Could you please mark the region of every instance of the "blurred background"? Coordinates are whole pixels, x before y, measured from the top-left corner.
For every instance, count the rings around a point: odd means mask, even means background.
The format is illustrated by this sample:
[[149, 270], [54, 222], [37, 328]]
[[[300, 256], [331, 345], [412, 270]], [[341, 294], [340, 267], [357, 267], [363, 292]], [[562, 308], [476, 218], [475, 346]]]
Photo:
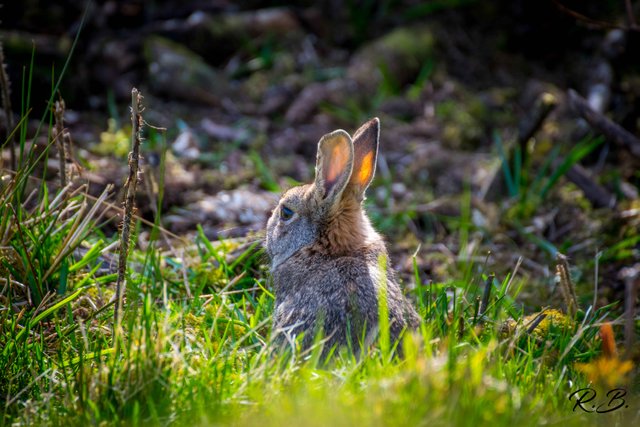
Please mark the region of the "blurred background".
[[[163, 191], [162, 226], [188, 238], [200, 223], [209, 238], [240, 238], [258, 236], [283, 188], [313, 179], [316, 143], [323, 134], [339, 127], [351, 132], [374, 115], [382, 119], [381, 144], [377, 176], [368, 194], [367, 208], [377, 228], [388, 238], [393, 264], [407, 282], [415, 275], [437, 282], [453, 279], [463, 284], [478, 280], [478, 273], [518, 271], [523, 284], [522, 300], [533, 306], [544, 305], [557, 293], [553, 269], [556, 252], [569, 255], [577, 285], [592, 290], [597, 265], [600, 304], [619, 298], [624, 287], [623, 269], [640, 262], [640, 167], [640, 158], [627, 146], [592, 129], [568, 99], [567, 91], [574, 88], [598, 114], [606, 116], [637, 137], [640, 131], [640, 1], [563, 0], [305, 1], [300, 2], [199, 0], [165, 1], [61, 1], [27, 0], [2, 4], [0, 38], [12, 87], [11, 100], [15, 116], [31, 107], [29, 131], [34, 133], [55, 81], [69, 60], [59, 92], [66, 102], [65, 122], [74, 142], [74, 155], [96, 196], [111, 182], [120, 187], [126, 175], [131, 126], [129, 108], [133, 86], [144, 94], [145, 121], [158, 128], [146, 127], [143, 149], [145, 173], [138, 197], [139, 214], [153, 220], [160, 185]], [[55, 178], [57, 161], [51, 160], [44, 173]], [[47, 134], [33, 142], [45, 146]]]

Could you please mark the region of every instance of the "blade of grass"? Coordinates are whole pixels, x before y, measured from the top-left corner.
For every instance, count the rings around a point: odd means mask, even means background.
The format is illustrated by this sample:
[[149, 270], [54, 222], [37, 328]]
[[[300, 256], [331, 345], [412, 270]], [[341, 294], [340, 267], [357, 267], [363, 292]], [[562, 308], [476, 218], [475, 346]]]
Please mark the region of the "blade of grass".
[[562, 176], [575, 164], [579, 162], [583, 158], [589, 154], [604, 142], [604, 137], [597, 137], [599, 138], [587, 139], [579, 143], [562, 162], [556, 169], [544, 186], [540, 194], [541, 198], [545, 198], [547, 194], [559, 179]]

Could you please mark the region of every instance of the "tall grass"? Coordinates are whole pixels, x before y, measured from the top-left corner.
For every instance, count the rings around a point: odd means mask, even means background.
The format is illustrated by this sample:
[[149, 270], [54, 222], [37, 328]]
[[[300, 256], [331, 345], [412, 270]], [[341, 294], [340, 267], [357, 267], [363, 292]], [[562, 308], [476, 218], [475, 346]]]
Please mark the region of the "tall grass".
[[[46, 265], [33, 261], [35, 273], [26, 267], [23, 272], [8, 266], [29, 261], [4, 259], [5, 273], [0, 335], [3, 351], [0, 359], [3, 423], [74, 425], [122, 423], [128, 425], [209, 425], [213, 424], [260, 425], [464, 425], [559, 424], [580, 425], [593, 422], [596, 415], [573, 412], [568, 393], [588, 383], [574, 368], [576, 362], [589, 362], [599, 352], [595, 336], [607, 309], [579, 313], [575, 320], [562, 314], [532, 329], [530, 322], [514, 303], [517, 278], [485, 279], [486, 287], [455, 283], [422, 284], [417, 277], [413, 296], [423, 320], [420, 329], [401, 342], [403, 357], [394, 356], [385, 340], [357, 357], [342, 349], [327, 367], [312, 353], [294, 352], [289, 358], [274, 352], [269, 343], [273, 299], [255, 246], [238, 249], [236, 242], [211, 242], [201, 233], [195, 245], [185, 247], [183, 258], [162, 252], [151, 244], [145, 251], [133, 249], [128, 267], [128, 296], [123, 318], [121, 351], [115, 352], [111, 344], [112, 306], [102, 294], [113, 294], [114, 274], [99, 273], [106, 245], [100, 239], [115, 240], [101, 235], [83, 254], [68, 254], [66, 268], [60, 263], [52, 277], [65, 276], [66, 290], [50, 293], [37, 304], [31, 303], [18, 293], [20, 279], [44, 276]], [[47, 224], [22, 221], [23, 234], [38, 236]], [[78, 221], [72, 215], [63, 221], [57, 215], [61, 237]], [[600, 415], [622, 422], [632, 411]], [[16, 237], [9, 244], [25, 253], [22, 240]], [[39, 206], [57, 207], [55, 203], [40, 202]], [[88, 234], [83, 241], [88, 242], [98, 237]], [[42, 197], [53, 197], [43, 190]]]
[[[606, 414], [590, 414], [575, 410], [569, 394], [590, 384], [577, 369], [578, 363], [589, 364], [600, 354], [597, 330], [608, 317], [608, 308], [582, 307], [573, 317], [552, 309], [527, 317], [515, 302], [519, 289], [527, 285], [514, 275], [496, 279], [469, 257], [461, 258], [460, 275], [445, 283], [422, 283], [416, 270], [411, 296], [423, 320], [418, 330], [406, 335], [395, 353], [389, 339], [386, 307], [381, 303], [380, 342], [356, 356], [347, 349], [338, 349], [327, 366], [318, 348], [306, 352], [278, 353], [270, 343], [273, 298], [258, 243], [246, 240], [209, 241], [200, 227], [196, 241], [164, 252], [153, 241], [143, 250], [133, 243], [126, 266], [127, 298], [122, 311], [122, 333], [117, 352], [112, 341], [116, 272], [110, 266], [116, 257], [118, 236], [109, 234], [102, 218], [115, 201], [109, 188], [95, 201], [77, 181], [61, 187], [37, 178], [35, 172], [55, 142], [51, 140], [42, 154], [27, 150], [18, 170], [9, 172], [0, 188], [0, 425], [103, 425], [329, 425], [581, 425], [607, 421], [621, 425], [638, 416], [637, 400], [629, 399], [629, 408]], [[151, 234], [162, 233], [159, 204]], [[19, 147], [29, 147], [26, 132], [19, 131]], [[134, 217], [132, 227], [138, 230], [149, 225]], [[28, 104], [17, 126], [22, 129], [29, 111]]]

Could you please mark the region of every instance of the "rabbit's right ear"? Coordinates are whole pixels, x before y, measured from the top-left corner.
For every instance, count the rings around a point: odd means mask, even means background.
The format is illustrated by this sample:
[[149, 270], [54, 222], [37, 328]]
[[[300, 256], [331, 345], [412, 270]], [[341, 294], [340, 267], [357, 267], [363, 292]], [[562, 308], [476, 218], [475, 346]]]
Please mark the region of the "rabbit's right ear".
[[348, 133], [343, 130], [336, 130], [334, 132], [324, 135], [319, 142], [318, 147], [316, 169], [315, 186], [316, 198], [320, 201], [332, 204], [339, 198], [346, 186], [352, 173], [353, 165], [354, 150], [352, 140]]
[[375, 172], [379, 142], [380, 126], [380, 122], [378, 118], [374, 118], [359, 128], [353, 136], [354, 152], [354, 165], [352, 175], [349, 183], [354, 188], [356, 197], [361, 202], [364, 198], [364, 194], [373, 179]]

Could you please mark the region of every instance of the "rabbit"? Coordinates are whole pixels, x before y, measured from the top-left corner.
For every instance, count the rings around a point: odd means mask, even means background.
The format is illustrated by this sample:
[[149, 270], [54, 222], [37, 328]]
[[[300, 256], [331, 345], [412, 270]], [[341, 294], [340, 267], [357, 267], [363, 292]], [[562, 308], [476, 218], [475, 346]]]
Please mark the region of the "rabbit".
[[386, 286], [390, 338], [395, 342], [405, 329], [415, 329], [419, 323], [419, 316], [409, 300], [404, 296], [392, 270], [381, 266], [387, 264], [388, 254], [383, 239], [373, 228], [362, 206], [367, 188], [374, 177], [379, 141], [380, 122], [377, 117], [360, 126], [353, 138], [343, 130], [337, 130], [323, 136], [318, 143], [315, 182], [310, 184], [293, 187], [284, 193], [267, 223], [265, 247], [271, 262], [270, 268], [275, 294], [274, 333], [279, 343], [303, 333], [302, 347], [307, 350], [313, 343], [318, 331], [323, 333], [325, 350], [348, 345], [357, 352], [372, 343], [378, 333], [378, 300], [382, 286]]

